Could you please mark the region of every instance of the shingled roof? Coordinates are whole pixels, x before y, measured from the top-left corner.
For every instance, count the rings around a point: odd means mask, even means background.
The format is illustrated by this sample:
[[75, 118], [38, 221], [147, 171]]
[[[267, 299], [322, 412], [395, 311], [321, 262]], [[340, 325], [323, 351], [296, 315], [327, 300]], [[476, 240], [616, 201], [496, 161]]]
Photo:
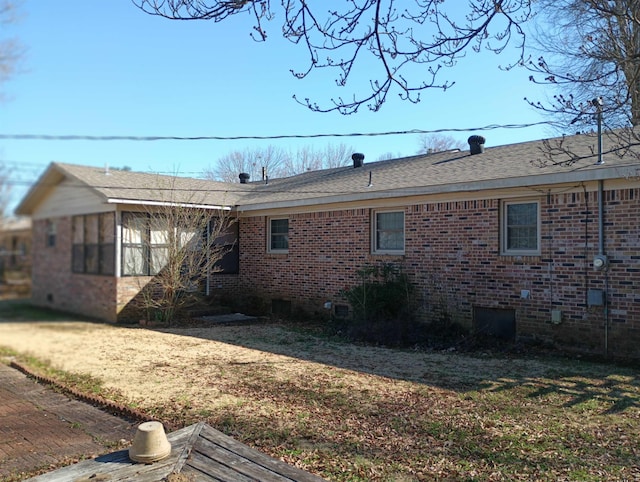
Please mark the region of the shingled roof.
[[122, 199], [160, 202], [170, 200], [176, 202], [205, 204], [212, 205], [234, 205], [238, 197], [229, 192], [229, 184], [225, 183], [194, 178], [118, 170], [82, 166], [67, 164], [56, 164], [60, 169], [68, 175], [91, 187], [104, 196], [110, 199]]
[[369, 163], [359, 167], [350, 166], [307, 172], [294, 176], [244, 184], [116, 170], [107, 171], [102, 168], [53, 163], [27, 195], [16, 211], [20, 214], [28, 214], [43, 197], [41, 188], [67, 179], [89, 188], [105, 198], [105, 202], [149, 203], [168, 202], [217, 207], [236, 208], [247, 211], [269, 208], [281, 208], [420, 195], [560, 183], [637, 176], [640, 171], [640, 150], [630, 142], [621, 143], [620, 132], [603, 135], [603, 164], [598, 164], [597, 135], [585, 134], [486, 148], [482, 153], [473, 155], [468, 151], [454, 150]]
[[621, 146], [619, 136], [603, 136], [603, 164], [598, 164], [597, 137], [593, 133], [487, 148], [482, 154], [471, 155], [469, 151], [456, 150], [369, 163], [357, 168], [351, 166], [311, 172], [255, 185], [254, 190], [243, 195], [239, 203], [243, 210], [302, 205], [415, 195], [466, 191], [592, 180], [622, 177], [632, 172], [634, 176], [640, 163], [640, 150]]
[[110, 169], [96, 167], [58, 163], [52, 163], [27, 194], [15, 211], [21, 214], [30, 214], [33, 208], [46, 196], [47, 190], [65, 181], [69, 185], [88, 188], [108, 202], [115, 203], [121, 202], [142, 204], [165, 203], [229, 208], [237, 204], [239, 195], [234, 184], [184, 177]]

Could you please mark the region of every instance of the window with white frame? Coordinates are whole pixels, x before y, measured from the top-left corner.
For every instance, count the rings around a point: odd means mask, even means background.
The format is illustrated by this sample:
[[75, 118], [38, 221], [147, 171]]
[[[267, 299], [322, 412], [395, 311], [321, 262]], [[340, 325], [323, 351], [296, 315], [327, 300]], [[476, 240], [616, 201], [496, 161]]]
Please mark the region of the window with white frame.
[[288, 252], [289, 244], [289, 218], [270, 218], [268, 225], [268, 251], [277, 253], [280, 252]]
[[185, 226], [176, 226], [177, 219], [160, 213], [156, 214], [127, 212], [122, 215], [122, 276], [155, 276], [169, 263], [173, 249], [187, 249], [196, 251], [203, 249], [202, 238], [205, 234], [196, 227], [190, 226], [187, 220]]
[[122, 218], [122, 273], [124, 276], [143, 275], [149, 275], [148, 248], [148, 232], [147, 228], [148, 222], [147, 214], [123, 213]]
[[505, 255], [540, 255], [540, 208], [539, 201], [529, 200], [527, 201], [503, 201], [502, 206], [501, 245], [501, 253]]
[[146, 213], [123, 213], [122, 222], [122, 276], [150, 276], [158, 274], [167, 263], [169, 258], [169, 249], [175, 238], [175, 228], [167, 217], [160, 215], [151, 216]]
[[404, 254], [404, 233], [405, 229], [404, 222], [404, 211], [376, 211], [373, 216], [372, 251], [378, 254]]

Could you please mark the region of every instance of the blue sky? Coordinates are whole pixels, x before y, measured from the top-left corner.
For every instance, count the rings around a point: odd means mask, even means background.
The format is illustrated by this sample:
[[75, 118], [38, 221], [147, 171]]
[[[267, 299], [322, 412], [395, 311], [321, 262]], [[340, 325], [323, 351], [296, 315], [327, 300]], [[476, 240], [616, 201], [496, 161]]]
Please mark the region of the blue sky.
[[[303, 80], [294, 79], [289, 69], [305, 69], [305, 51], [280, 38], [278, 21], [268, 24], [270, 37], [266, 43], [255, 43], [249, 36], [252, 24], [248, 15], [219, 23], [170, 21], [142, 13], [128, 0], [112, 0], [108, 2], [23, 0], [20, 21], [7, 33], [16, 36], [27, 50], [19, 74], [1, 87], [5, 98], [0, 101], [0, 135], [41, 134], [54, 135], [179, 136], [261, 136], [477, 128], [471, 131], [448, 134], [464, 142], [472, 132], [486, 136], [488, 146], [520, 142], [554, 135], [544, 126], [521, 129], [479, 130], [483, 126], [533, 123], [545, 120], [525, 103], [523, 98], [544, 99], [544, 91], [529, 82], [526, 70], [502, 72], [497, 67], [513, 57], [513, 52], [504, 57], [471, 54], [441, 76], [457, 83], [450, 89], [425, 91], [419, 104], [400, 101], [394, 93], [378, 113], [363, 110], [353, 115], [313, 113], [293, 100], [292, 95], [325, 103], [334, 95], [350, 96], [351, 90], [334, 88], [333, 73], [320, 73]], [[33, 182], [51, 161], [114, 167], [128, 166], [139, 171], [177, 172], [196, 176], [228, 152], [271, 145], [286, 148], [344, 143], [373, 161], [385, 153], [414, 155], [419, 147], [419, 135], [399, 135], [395, 136], [304, 139], [224, 141], [52, 141], [0, 139], [0, 159], [14, 169], [14, 203], [24, 194], [24, 183]]]

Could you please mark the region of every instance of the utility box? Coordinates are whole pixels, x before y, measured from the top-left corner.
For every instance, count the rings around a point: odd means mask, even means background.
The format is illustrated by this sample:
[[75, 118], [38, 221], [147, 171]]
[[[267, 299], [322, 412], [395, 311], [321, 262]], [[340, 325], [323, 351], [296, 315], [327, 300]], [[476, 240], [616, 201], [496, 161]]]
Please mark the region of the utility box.
[[600, 289], [589, 289], [587, 294], [587, 298], [588, 306], [604, 306], [605, 302], [605, 294], [604, 290]]
[[608, 269], [609, 261], [606, 255], [596, 255], [593, 259], [593, 266], [594, 270], [599, 271], [605, 271]]

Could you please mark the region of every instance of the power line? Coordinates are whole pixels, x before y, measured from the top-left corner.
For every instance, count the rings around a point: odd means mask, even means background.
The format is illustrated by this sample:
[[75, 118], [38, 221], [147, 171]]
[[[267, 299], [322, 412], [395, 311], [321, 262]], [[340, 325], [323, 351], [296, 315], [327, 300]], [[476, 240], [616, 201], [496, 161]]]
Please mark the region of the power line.
[[44, 166], [48, 165], [48, 162], [33, 162], [13, 160], [4, 159], [0, 159], [0, 165], [8, 166], [13, 165], [17, 166], [19, 168], [27, 167], [32, 166], [30, 167], [40, 168]]
[[448, 128], [429, 130], [414, 129], [408, 130], [365, 133], [329, 133], [307, 134], [291, 134], [264, 136], [253, 135], [231, 136], [145, 136], [123, 135], [75, 135], [27, 134], [0, 134], [0, 139], [7, 140], [34, 140], [57, 141], [196, 141], [219, 140], [266, 140], [289, 139], [304, 139], [334, 137], [369, 137], [399, 135], [432, 134], [451, 132], [469, 132], [502, 129], [518, 129], [544, 125], [558, 125], [550, 120], [526, 124], [507, 124], [503, 125], [493, 124], [482, 127], [464, 128]]
[[[271, 186], [267, 188], [262, 188], [258, 191], [249, 187], [244, 187], [239, 183], [230, 183], [229, 188], [218, 188], [210, 187], [204, 188], [160, 187], [148, 188], [136, 186], [120, 186], [116, 188], [120, 191], [146, 191], [150, 193], [190, 193], [194, 194], [207, 193], [221, 193], [250, 194], [254, 193], [265, 194], [284, 194], [327, 195], [339, 195], [352, 194], [354, 190], [302, 189], [293, 189], [285, 187]], [[111, 186], [76, 184], [66, 184], [65, 187], [71, 189], [115, 189]], [[18, 186], [27, 187], [31, 186], [35, 183], [25, 181], [9, 180], [3, 183], [7, 186], [14, 187]], [[42, 184], [43, 187], [54, 187], [58, 184]], [[145, 201], [141, 197], [139, 201]], [[216, 182], [220, 183], [220, 181], [211, 181]], [[260, 184], [264, 186], [267, 184]]]

